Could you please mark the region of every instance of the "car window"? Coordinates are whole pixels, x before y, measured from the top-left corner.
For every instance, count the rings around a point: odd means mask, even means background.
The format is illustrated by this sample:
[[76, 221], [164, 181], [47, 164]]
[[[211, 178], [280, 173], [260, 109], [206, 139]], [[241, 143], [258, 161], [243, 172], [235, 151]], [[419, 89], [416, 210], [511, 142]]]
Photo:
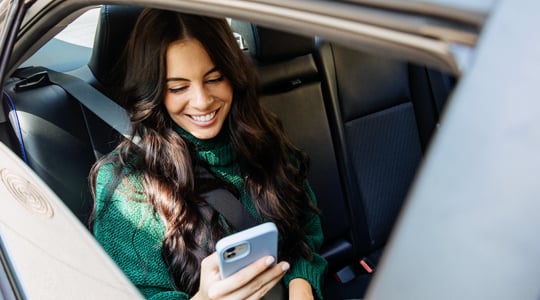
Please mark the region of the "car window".
[[91, 55], [93, 44], [99, 13], [99, 8], [95, 8], [86, 12], [80, 16], [52, 39], [26, 61], [22, 65], [22, 67], [33, 66], [43, 66], [58, 71], [70, 71], [86, 64], [89, 60]]
[[56, 38], [63, 41], [77, 45], [92, 48], [94, 40], [99, 13], [99, 8], [95, 8], [86, 12], [79, 17], [65, 28], [64, 30], [57, 34]]

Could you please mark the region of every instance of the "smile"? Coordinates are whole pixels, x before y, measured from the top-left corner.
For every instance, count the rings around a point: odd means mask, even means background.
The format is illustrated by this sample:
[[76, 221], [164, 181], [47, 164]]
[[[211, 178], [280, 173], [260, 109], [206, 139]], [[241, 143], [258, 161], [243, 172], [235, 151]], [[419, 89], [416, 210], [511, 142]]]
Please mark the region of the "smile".
[[204, 115], [201, 116], [189, 115], [192, 119], [198, 122], [207, 122], [213, 119], [215, 116], [217, 112], [218, 111], [214, 111], [214, 112]]

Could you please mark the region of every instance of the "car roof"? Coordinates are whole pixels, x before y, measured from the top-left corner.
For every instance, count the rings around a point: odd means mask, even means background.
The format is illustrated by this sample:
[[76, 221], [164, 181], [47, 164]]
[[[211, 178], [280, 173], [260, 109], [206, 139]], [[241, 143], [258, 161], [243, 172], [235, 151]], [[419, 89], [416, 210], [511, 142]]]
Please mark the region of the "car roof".
[[[287, 1], [283, 0], [271, 1], [266, 0], [252, 1], [197, 1], [195, 6], [192, 1], [132, 0], [113, 1], [118, 4], [139, 5], [150, 5], [158, 8], [179, 9], [188, 12], [231, 17], [297, 33], [331, 39], [342, 44], [377, 54], [382, 48], [388, 55], [432, 66], [457, 75], [461, 73], [466, 63], [468, 49], [474, 45], [490, 8], [490, 1], [483, 1], [473, 5], [465, 5], [463, 0], [454, 5], [451, 1]], [[47, 0], [33, 1], [22, 23], [19, 43], [15, 48], [10, 66], [17, 66], [31, 55], [28, 49], [37, 49], [83, 12], [93, 5], [100, 5], [102, 1], [69, 0], [65, 1]], [[32, 27], [41, 30], [27, 30]]]

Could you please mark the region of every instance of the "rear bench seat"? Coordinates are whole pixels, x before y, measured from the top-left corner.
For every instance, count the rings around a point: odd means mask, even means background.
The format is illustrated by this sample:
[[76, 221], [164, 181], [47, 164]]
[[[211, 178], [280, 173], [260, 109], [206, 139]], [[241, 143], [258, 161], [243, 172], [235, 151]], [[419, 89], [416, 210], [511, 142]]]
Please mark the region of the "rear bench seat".
[[[312, 164], [309, 178], [318, 199], [325, 236], [323, 255], [329, 260], [330, 276], [341, 270], [343, 283], [329, 277], [325, 292], [328, 299], [358, 298], [362, 296], [370, 277], [364, 273], [354, 278], [347, 278], [348, 265], [356, 265], [351, 269], [358, 269], [357, 260], [367, 256], [375, 260], [380, 255], [436, 123], [442, 102], [432, 102], [446, 97], [433, 97], [433, 94], [447, 94], [432, 90], [425, 83], [431, 80], [426, 69], [401, 62], [382, 59], [323, 42], [315, 43], [315, 39], [302, 37], [233, 21], [233, 28], [247, 40], [248, 48], [261, 73], [262, 103], [279, 116], [292, 140], [311, 156]], [[24, 151], [30, 165], [55, 191], [84, 223], [91, 209], [87, 180], [90, 167], [98, 157], [115, 146], [116, 136], [112, 130], [58, 87], [53, 84], [20, 91], [15, 88], [18, 77], [6, 83], [4, 102], [16, 135], [19, 127], [23, 133]], [[110, 74], [115, 57], [119, 57], [138, 11], [132, 8], [126, 10], [120, 6], [105, 6], [102, 11], [100, 27], [96, 36], [95, 52], [87, 69], [78, 71], [86, 80], [107, 93], [114, 82]], [[22, 70], [14, 76], [24, 77], [37, 70]]]

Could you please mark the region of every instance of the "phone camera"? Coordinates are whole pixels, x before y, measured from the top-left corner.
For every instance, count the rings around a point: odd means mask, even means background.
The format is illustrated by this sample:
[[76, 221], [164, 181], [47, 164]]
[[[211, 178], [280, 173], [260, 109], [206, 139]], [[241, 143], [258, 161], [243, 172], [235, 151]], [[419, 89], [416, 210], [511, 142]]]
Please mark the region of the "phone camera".
[[236, 256], [236, 251], [235, 253], [236, 247], [230, 247], [232, 248], [228, 248], [225, 252], [225, 257], [228, 259], [232, 258]]

